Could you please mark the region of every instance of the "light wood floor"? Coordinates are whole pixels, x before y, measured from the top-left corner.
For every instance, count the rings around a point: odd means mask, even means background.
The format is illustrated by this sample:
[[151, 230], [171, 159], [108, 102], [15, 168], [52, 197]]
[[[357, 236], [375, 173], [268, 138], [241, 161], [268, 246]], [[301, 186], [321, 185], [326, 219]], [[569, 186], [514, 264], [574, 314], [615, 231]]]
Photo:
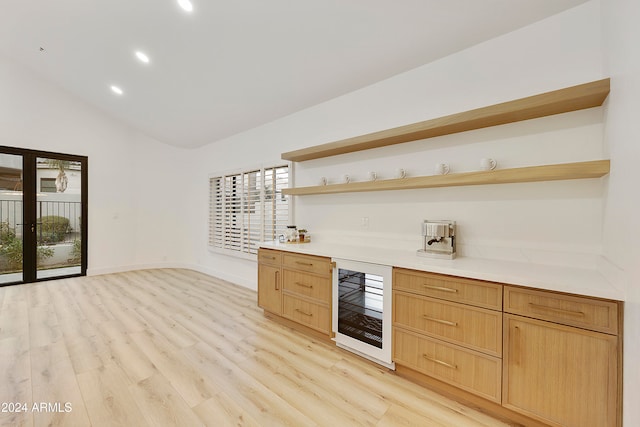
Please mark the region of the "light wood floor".
[[341, 349], [298, 333], [265, 318], [257, 306], [255, 292], [188, 270], [162, 269], [78, 278], [0, 288], [0, 402], [4, 411], [16, 411], [15, 403], [26, 404], [26, 412], [0, 412], [0, 426], [228, 426], [235, 425], [258, 426], [418, 426], [493, 427], [506, 425], [434, 393]]

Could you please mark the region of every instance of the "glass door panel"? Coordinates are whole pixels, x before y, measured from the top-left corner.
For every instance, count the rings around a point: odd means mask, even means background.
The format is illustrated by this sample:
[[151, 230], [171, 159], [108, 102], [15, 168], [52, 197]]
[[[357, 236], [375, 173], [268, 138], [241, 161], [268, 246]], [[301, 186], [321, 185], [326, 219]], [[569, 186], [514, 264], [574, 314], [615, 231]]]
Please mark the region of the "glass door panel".
[[338, 306], [339, 310], [338, 317], [338, 332], [378, 348], [382, 348], [383, 306], [383, 277], [378, 275], [344, 269], [338, 269], [338, 285], [339, 299]]
[[82, 261], [82, 176], [82, 162], [51, 157], [36, 157], [36, 242], [37, 246], [36, 259], [36, 278], [39, 279], [80, 274]]
[[0, 153], [0, 284], [19, 282], [23, 281], [23, 166], [23, 156], [17, 155]]
[[87, 265], [87, 157], [38, 151], [12, 147], [0, 146], [0, 286], [32, 282], [54, 278], [86, 275]]

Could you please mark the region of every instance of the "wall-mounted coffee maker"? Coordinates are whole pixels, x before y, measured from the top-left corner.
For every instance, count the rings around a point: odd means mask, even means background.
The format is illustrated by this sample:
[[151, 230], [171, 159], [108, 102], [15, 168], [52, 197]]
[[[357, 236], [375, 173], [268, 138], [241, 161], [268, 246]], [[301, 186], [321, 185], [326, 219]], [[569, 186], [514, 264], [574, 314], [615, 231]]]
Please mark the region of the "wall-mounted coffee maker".
[[422, 225], [423, 247], [417, 251], [418, 255], [428, 257], [450, 259], [456, 258], [456, 246], [455, 242], [456, 230], [456, 225], [455, 221], [443, 220], [424, 220]]

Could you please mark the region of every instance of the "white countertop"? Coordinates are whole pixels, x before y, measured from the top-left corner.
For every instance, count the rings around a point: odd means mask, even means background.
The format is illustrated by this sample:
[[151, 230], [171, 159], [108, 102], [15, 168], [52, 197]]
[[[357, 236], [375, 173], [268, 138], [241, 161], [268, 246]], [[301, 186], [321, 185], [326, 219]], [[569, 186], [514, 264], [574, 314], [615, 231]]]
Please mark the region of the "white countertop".
[[459, 257], [453, 260], [435, 259], [418, 256], [415, 251], [410, 251], [372, 247], [322, 243], [289, 244], [277, 242], [261, 243], [261, 247], [305, 254], [379, 264], [450, 275], [542, 289], [621, 301], [625, 300], [625, 290], [623, 286], [608, 280], [604, 274], [595, 268], [591, 269], [510, 261], [464, 257]]

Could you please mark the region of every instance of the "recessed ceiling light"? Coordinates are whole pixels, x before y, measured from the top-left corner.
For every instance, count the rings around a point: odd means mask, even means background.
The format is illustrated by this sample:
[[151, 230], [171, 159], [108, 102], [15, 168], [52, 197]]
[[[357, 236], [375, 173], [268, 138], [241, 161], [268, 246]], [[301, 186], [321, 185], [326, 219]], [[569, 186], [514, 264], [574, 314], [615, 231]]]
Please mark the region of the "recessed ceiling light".
[[192, 12], [193, 8], [193, 5], [190, 0], [178, 0], [178, 4], [179, 4], [181, 8], [188, 12]]
[[110, 87], [112, 91], [113, 92], [118, 95], [123, 95], [123, 90], [119, 87], [114, 85], [110, 85], [112, 86]]
[[149, 57], [144, 53], [140, 51], [136, 51], [135, 54], [138, 59], [142, 62], [146, 64], [148, 64], [150, 61]]

